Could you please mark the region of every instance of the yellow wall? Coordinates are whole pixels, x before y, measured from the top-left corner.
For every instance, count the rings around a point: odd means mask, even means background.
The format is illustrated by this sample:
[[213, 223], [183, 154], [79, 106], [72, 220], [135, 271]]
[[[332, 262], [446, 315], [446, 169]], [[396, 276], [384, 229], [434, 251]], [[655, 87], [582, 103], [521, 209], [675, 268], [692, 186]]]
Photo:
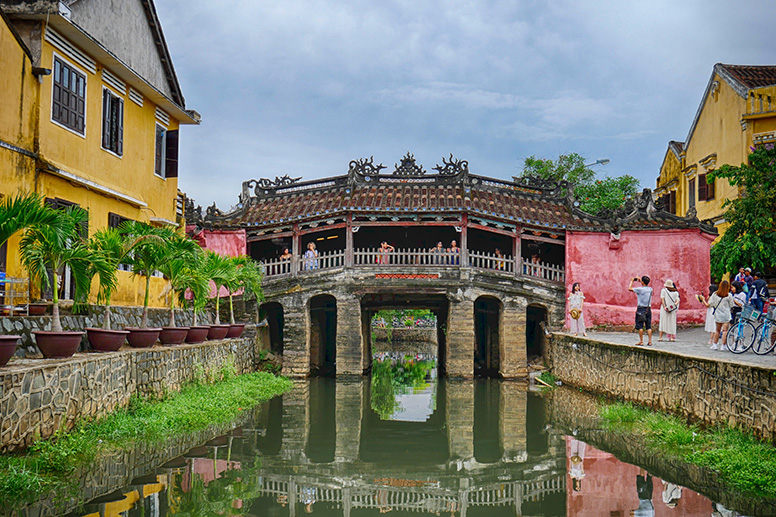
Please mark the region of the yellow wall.
[[[156, 105], [145, 98], [142, 107], [130, 99], [128, 93], [123, 95], [109, 87], [124, 103], [123, 130], [123, 157], [102, 149], [102, 90], [107, 86], [102, 79], [102, 66], [98, 63], [96, 74], [89, 72], [47, 42], [39, 33], [33, 46], [41, 48], [40, 67], [53, 69], [54, 54], [86, 76], [86, 127], [84, 137], [53, 122], [51, 118], [53, 75], [43, 76], [40, 81], [31, 73], [31, 62], [7, 25], [0, 20], [0, 104], [0, 139], [38, 154], [38, 160], [0, 147], [0, 194], [9, 195], [21, 190], [34, 191], [45, 197], [58, 198], [77, 204], [90, 212], [90, 233], [108, 225], [108, 214], [112, 212], [126, 218], [149, 223], [151, 217], [176, 221], [177, 178], [164, 179], [154, 174], [155, 160], [155, 133], [157, 123], [170, 130], [178, 129], [179, 123], [171, 115], [169, 125], [156, 120]], [[144, 279], [119, 271], [120, 285], [111, 302], [117, 305], [142, 305], [145, 285]], [[147, 204], [143, 207], [42, 171], [51, 166]], [[18, 235], [8, 242], [7, 267], [9, 276], [27, 277], [18, 257]], [[167, 306], [167, 297], [159, 297], [168, 283], [161, 278], [152, 278], [150, 306], [160, 307]]]

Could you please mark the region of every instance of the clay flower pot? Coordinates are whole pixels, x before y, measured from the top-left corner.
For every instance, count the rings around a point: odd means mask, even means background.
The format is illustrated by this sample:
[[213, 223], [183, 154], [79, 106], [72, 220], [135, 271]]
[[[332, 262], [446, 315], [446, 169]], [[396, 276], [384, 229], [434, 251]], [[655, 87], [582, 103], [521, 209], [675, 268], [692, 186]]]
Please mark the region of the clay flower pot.
[[45, 314], [48, 310], [49, 304], [45, 302], [41, 302], [37, 303], [30, 303], [28, 306], [28, 314], [31, 316], [40, 316]]
[[139, 348], [144, 348], [152, 346], [157, 340], [162, 329], [160, 328], [145, 328], [125, 327], [125, 330], [129, 331], [129, 335], [127, 336], [127, 340], [132, 347]]
[[228, 338], [239, 338], [243, 332], [246, 324], [233, 324], [229, 326], [229, 329], [226, 336]]
[[203, 342], [207, 340], [210, 327], [208, 326], [193, 326], [189, 328], [186, 340], [187, 343], [199, 343]]
[[126, 340], [129, 332], [125, 330], [116, 330], [97, 328], [86, 328], [87, 337], [93, 349], [100, 352], [111, 352], [119, 350]]
[[14, 335], [0, 335], [0, 366], [5, 366], [14, 354], [16, 350], [18, 342], [22, 339], [22, 336]]
[[159, 337], [160, 342], [164, 345], [177, 345], [185, 342], [189, 331], [189, 327], [162, 327]]
[[32, 331], [36, 338], [37, 345], [44, 357], [45, 358], [51, 358], [70, 357], [78, 351], [84, 332], [80, 331], [65, 331], [61, 332], [47, 331]]
[[208, 340], [217, 340], [224, 339], [229, 331], [230, 325], [211, 325], [207, 336]]

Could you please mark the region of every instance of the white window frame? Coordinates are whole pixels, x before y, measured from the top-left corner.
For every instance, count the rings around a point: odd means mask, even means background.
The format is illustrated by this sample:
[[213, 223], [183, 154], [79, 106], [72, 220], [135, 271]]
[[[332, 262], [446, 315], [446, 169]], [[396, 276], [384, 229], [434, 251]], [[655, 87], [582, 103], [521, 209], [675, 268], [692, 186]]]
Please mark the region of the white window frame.
[[[168, 128], [161, 124], [155, 122], [154, 139], [154, 175], [157, 177], [166, 181], [165, 171], [166, 163], [166, 150], [167, 134]], [[162, 129], [164, 133], [161, 144], [161, 154], [159, 158], [160, 162], [158, 169], [161, 173], [157, 173], [157, 154], [156, 150], [157, 142], [157, 136], [158, 129]]]
[[[54, 124], [86, 140], [88, 114], [88, 73], [82, 68], [56, 52], [52, 52], [52, 71], [50, 105], [50, 121]], [[56, 66], [55, 62], [57, 59], [66, 64], [82, 75], [84, 80], [84, 123], [83, 134], [58, 121], [53, 118], [54, 100], [54, 75], [56, 72]]]
[[[121, 134], [121, 143], [122, 153], [120, 154], [113, 150], [103, 146], [103, 142], [105, 131], [105, 127], [101, 127], [100, 142], [101, 149], [121, 159], [123, 156], [123, 130], [125, 114], [125, 102], [123, 97], [107, 86], [103, 85], [102, 88], [103, 93], [100, 100], [102, 101], [106, 90], [112, 97], [119, 100], [121, 104], [121, 123], [122, 127]], [[103, 113], [101, 126], [104, 126], [105, 116], [104, 111]], [[103, 111], [104, 109], [104, 101], [103, 104]]]

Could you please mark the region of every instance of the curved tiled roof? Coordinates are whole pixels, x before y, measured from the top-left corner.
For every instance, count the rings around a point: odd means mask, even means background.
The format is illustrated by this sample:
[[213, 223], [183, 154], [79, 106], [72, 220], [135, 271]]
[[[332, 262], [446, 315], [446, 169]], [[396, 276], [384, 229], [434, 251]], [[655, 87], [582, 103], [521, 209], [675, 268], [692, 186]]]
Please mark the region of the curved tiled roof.
[[720, 67], [723, 68], [732, 76], [747, 88], [755, 88], [765, 86], [776, 85], [776, 66], [768, 65], [741, 65], [719, 64]]

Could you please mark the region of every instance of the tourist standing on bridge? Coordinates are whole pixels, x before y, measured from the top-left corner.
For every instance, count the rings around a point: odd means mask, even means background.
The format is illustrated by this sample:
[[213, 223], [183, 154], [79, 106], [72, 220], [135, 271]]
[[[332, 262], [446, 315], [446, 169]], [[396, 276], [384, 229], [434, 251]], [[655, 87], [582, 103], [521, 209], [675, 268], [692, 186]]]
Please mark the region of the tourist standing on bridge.
[[394, 247], [387, 243], [387, 241], [382, 241], [380, 246], [378, 255], [376, 260], [378, 264], [385, 264], [389, 263], [389, 257], [386, 255], [394, 250]]
[[431, 251], [434, 256], [433, 261], [434, 264], [444, 264], [444, 258], [445, 250], [441, 241], [439, 241], [435, 247]]
[[455, 240], [451, 240], [451, 245], [448, 251], [451, 255], [450, 260], [451, 264], [456, 265], [460, 265], [460, 247], [457, 246], [457, 242]]
[[679, 294], [673, 281], [669, 279], [665, 283], [660, 295], [661, 301], [659, 327], [659, 337], [658, 341], [663, 341], [663, 333], [667, 333], [667, 340], [674, 343], [677, 330], [677, 316], [679, 305]]
[[319, 254], [316, 248], [315, 243], [311, 242], [307, 246], [307, 250], [304, 255], [305, 259], [305, 269], [309, 270], [318, 269], [318, 258]]
[[[652, 331], [651, 324], [652, 320], [651, 303], [653, 289], [649, 286], [650, 278], [645, 275], [640, 279], [636, 277], [632, 278], [627, 290], [634, 292], [637, 297], [637, 307], [635, 319], [635, 328], [639, 333], [639, 342], [637, 346], [644, 346], [643, 339], [644, 329], [646, 329], [648, 337], [648, 345], [652, 346]], [[633, 287], [633, 282], [639, 282], [643, 285], [639, 287]]]
[[587, 337], [583, 309], [584, 296], [579, 282], [575, 282], [572, 286], [571, 292], [568, 298], [569, 316], [570, 314], [570, 330], [576, 336], [580, 333]]
[[711, 348], [713, 350], [721, 349], [722, 350], [728, 350], [725, 342], [722, 343], [721, 347], [718, 347], [718, 341], [720, 336], [728, 329], [731, 318], [731, 310], [736, 305], [733, 298], [730, 294], [730, 285], [728, 281], [722, 281], [719, 286], [716, 292], [712, 294], [707, 303], [712, 310], [715, 326], [715, 331]]

